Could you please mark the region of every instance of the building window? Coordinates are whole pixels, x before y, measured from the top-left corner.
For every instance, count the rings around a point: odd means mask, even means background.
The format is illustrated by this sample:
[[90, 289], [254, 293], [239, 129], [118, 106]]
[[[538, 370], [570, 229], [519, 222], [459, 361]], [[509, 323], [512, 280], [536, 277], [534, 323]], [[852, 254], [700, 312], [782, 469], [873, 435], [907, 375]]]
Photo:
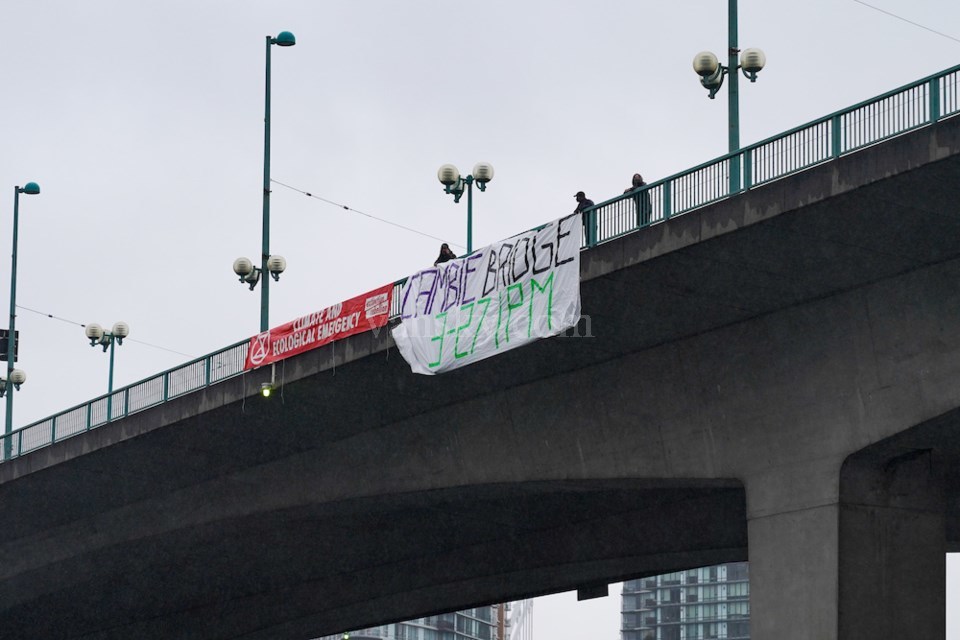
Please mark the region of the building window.
[[660, 638], [662, 640], [680, 640], [680, 625], [673, 625], [675, 626], [663, 627], [661, 628], [660, 633], [661, 633]]
[[731, 581], [746, 580], [749, 578], [749, 567], [748, 563], [735, 563], [727, 565], [727, 580]]
[[681, 581], [681, 573], [677, 572], [661, 576], [661, 586], [668, 586], [679, 585]]
[[749, 583], [745, 582], [740, 582], [738, 583], [732, 583], [727, 585], [727, 598], [745, 598], [749, 596]]
[[671, 589], [660, 589], [660, 603], [678, 603], [680, 600], [680, 588], [673, 588]]

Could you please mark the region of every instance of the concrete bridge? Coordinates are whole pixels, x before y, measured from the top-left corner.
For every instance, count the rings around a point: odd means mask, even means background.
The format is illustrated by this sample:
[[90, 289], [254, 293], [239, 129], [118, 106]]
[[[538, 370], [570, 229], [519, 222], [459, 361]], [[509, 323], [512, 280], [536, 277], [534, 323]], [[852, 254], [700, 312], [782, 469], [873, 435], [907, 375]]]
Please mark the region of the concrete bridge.
[[582, 255], [582, 296], [590, 337], [549, 339], [436, 378], [412, 375], [386, 331], [357, 336], [280, 363], [275, 371], [282, 390], [267, 401], [257, 395], [268, 369], [231, 379], [0, 465], [0, 628], [4, 637], [28, 639], [303, 638], [444, 611], [727, 561], [750, 560], [752, 638], [759, 639], [944, 638], [945, 552], [960, 548], [960, 118], [952, 118], [596, 247]]

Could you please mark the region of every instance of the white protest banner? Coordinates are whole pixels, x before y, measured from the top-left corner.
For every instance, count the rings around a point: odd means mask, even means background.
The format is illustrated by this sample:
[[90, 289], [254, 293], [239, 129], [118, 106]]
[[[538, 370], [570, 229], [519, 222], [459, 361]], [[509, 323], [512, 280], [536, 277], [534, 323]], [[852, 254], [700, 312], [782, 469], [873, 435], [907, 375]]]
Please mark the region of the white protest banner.
[[478, 250], [468, 256], [419, 271], [408, 278], [401, 294], [401, 323], [392, 329], [392, 334], [401, 354], [415, 373], [435, 374], [458, 368], [545, 337], [558, 334], [574, 326], [580, 318], [580, 234], [581, 214], [577, 213], [554, 221], [537, 230], [530, 231]]

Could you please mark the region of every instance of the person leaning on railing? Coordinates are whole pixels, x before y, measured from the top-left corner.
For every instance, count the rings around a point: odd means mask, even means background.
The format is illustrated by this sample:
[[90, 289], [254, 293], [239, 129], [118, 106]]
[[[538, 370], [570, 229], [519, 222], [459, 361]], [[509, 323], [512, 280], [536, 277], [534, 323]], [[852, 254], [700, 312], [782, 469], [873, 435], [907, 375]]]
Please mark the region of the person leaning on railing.
[[456, 254], [452, 251], [447, 243], [442, 243], [439, 255], [437, 259], [434, 263], [434, 266], [457, 258]]
[[649, 190], [642, 190], [646, 185], [645, 181], [640, 173], [635, 173], [632, 178], [632, 185], [624, 190], [624, 194], [633, 193], [633, 199], [635, 206], [637, 226], [642, 226], [650, 223], [652, 208]]
[[582, 217], [584, 233], [584, 239], [587, 244], [591, 244], [591, 235], [589, 221], [589, 215], [586, 209], [594, 206], [595, 203], [587, 197], [583, 191], [578, 191], [574, 196], [578, 203], [573, 213], [580, 213]]

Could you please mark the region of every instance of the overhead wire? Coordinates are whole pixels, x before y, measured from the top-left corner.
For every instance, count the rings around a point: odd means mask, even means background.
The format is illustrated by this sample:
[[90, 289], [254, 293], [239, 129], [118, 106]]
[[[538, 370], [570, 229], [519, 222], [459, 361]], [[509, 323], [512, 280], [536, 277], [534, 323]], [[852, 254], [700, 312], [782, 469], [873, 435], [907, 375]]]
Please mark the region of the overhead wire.
[[359, 210], [323, 197], [315, 195], [311, 192], [306, 191], [274, 179], [270, 181], [278, 185], [320, 201], [337, 207], [372, 219], [407, 231], [461, 248], [466, 248], [461, 245], [421, 231]]
[[[85, 328], [85, 324], [81, 323], [49, 313], [45, 313], [22, 305], [16, 304], [17, 308], [26, 311], [40, 315], [69, 324]], [[177, 351], [169, 348], [128, 337], [123, 340], [137, 343], [152, 348], [165, 351], [189, 358], [194, 358], [195, 356]]]
[[897, 19], [940, 36], [947, 38], [956, 42], [960, 43], [960, 38], [955, 37], [935, 30], [919, 23], [907, 19], [901, 16], [862, 1], [863, 0], [852, 0], [855, 2]]
[[[320, 196], [271, 178], [271, 182], [314, 199], [395, 227], [457, 247], [464, 248], [463, 246], [415, 229], [365, 212]], [[73, 325], [85, 328], [85, 324], [20, 305], [16, 305], [20, 309]], [[127, 337], [125, 339], [139, 344], [190, 358], [194, 356], [165, 347]]]

